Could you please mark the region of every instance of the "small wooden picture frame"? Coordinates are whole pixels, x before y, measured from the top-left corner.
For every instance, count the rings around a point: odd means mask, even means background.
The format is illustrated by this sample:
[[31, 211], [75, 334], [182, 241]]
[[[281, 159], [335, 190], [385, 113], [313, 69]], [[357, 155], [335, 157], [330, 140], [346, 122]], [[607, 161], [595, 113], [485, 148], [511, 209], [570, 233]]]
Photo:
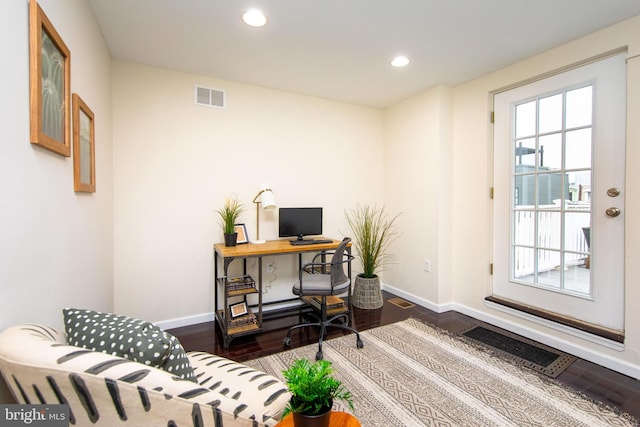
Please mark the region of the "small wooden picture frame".
[[71, 156], [70, 128], [70, 51], [54, 27], [38, 4], [36, 0], [30, 0], [29, 9], [30, 83], [30, 139], [32, 144], [38, 145], [66, 157]]
[[94, 115], [92, 111], [82, 99], [78, 95], [74, 93], [72, 97], [73, 101], [73, 140], [74, 190], [77, 192], [87, 192], [91, 193], [96, 191], [95, 176], [95, 157], [94, 124]]
[[247, 314], [248, 313], [248, 309], [246, 303], [247, 302], [241, 302], [239, 303], [233, 304], [229, 306], [229, 309], [231, 318], [236, 318]]
[[246, 225], [243, 223], [239, 224], [234, 224], [234, 229], [237, 234], [237, 244], [249, 243], [248, 233], [247, 232]]

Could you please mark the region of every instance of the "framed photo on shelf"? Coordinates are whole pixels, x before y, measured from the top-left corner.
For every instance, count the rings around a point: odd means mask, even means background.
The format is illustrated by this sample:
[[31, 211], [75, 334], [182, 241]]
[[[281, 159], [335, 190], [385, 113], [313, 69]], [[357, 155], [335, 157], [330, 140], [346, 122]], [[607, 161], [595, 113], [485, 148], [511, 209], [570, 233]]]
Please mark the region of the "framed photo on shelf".
[[237, 234], [237, 244], [249, 243], [248, 235], [246, 227], [247, 226], [243, 223], [239, 224], [235, 224], [234, 227], [235, 231]]
[[245, 315], [248, 313], [248, 309], [246, 303], [247, 302], [242, 302], [234, 304], [233, 304], [229, 306], [229, 307], [231, 318], [236, 318], [240, 316]]
[[91, 193], [96, 191], [95, 178], [95, 152], [94, 129], [94, 114], [82, 99], [75, 93], [72, 95], [73, 103], [73, 144], [74, 186], [75, 192], [87, 192]]
[[32, 144], [41, 146], [56, 153], [67, 157], [71, 157], [70, 128], [70, 51], [54, 27], [38, 4], [36, 0], [29, 0], [29, 41], [30, 51], [29, 55], [30, 67], [30, 139]]

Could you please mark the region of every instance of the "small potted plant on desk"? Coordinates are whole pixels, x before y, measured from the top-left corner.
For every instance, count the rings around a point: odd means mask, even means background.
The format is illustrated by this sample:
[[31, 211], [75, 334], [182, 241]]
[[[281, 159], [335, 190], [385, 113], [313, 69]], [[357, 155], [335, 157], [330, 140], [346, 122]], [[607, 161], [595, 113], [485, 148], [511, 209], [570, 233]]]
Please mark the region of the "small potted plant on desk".
[[244, 210], [244, 206], [240, 203], [236, 197], [227, 197], [225, 200], [225, 204], [223, 208], [217, 211], [222, 218], [222, 222], [225, 245], [228, 246], [236, 246], [237, 242], [237, 233], [235, 230], [235, 225], [239, 216]]
[[297, 427], [327, 427], [329, 424], [333, 400], [343, 400], [353, 410], [353, 398], [351, 394], [344, 386], [341, 381], [332, 376], [333, 370], [329, 361], [323, 360], [312, 362], [306, 359], [296, 359], [292, 366], [283, 372], [284, 379], [292, 396], [283, 414], [285, 416], [291, 412], [293, 417], [293, 424]]

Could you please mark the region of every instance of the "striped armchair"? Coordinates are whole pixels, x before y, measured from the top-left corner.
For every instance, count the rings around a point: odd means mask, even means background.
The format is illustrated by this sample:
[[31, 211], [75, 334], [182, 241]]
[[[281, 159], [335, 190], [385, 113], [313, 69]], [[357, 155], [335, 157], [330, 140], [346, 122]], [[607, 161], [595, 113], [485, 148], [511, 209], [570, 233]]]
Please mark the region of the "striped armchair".
[[115, 356], [66, 345], [64, 336], [53, 329], [42, 325], [27, 324], [9, 327], [0, 333], [0, 371], [18, 403], [43, 404], [69, 404], [71, 424], [79, 426], [97, 425], [110, 426], [213, 426], [218, 427], [241, 426], [272, 426], [277, 424], [290, 397], [285, 385], [275, 377], [221, 357], [201, 352], [187, 353], [197, 379], [197, 383], [181, 379], [165, 371]]

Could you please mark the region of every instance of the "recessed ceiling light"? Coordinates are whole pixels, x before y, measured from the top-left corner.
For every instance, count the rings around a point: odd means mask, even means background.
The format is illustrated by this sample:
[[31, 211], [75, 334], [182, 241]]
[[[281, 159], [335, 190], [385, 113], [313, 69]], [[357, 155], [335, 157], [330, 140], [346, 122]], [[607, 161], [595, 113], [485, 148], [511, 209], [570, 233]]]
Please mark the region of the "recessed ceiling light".
[[261, 27], [265, 25], [267, 21], [266, 17], [260, 10], [252, 9], [245, 12], [242, 16], [242, 20], [248, 25], [255, 27]]
[[409, 64], [411, 62], [410, 61], [407, 57], [403, 56], [397, 56], [391, 61], [391, 65], [394, 67], [403, 67]]

